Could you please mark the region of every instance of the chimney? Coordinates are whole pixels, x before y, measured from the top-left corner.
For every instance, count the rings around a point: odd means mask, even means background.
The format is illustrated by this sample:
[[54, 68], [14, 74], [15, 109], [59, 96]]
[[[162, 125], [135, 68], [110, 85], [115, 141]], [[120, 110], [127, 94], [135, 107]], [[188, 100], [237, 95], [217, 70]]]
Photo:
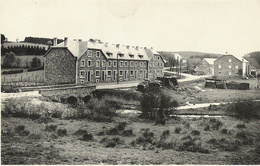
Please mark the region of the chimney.
[[242, 75], [244, 79], [246, 76], [246, 63], [244, 59], [242, 59]]
[[68, 39], [68, 37], [64, 37], [64, 47], [67, 47]]
[[116, 44], [116, 47], [119, 48], [120, 44]]
[[77, 39], [73, 39], [73, 41], [77, 41]]
[[53, 46], [57, 46], [57, 39], [58, 38], [54, 37], [53, 42]]
[[139, 48], [139, 46], [136, 46], [136, 50], [140, 49]]
[[131, 46], [127, 45], [126, 48], [129, 49], [129, 47]]

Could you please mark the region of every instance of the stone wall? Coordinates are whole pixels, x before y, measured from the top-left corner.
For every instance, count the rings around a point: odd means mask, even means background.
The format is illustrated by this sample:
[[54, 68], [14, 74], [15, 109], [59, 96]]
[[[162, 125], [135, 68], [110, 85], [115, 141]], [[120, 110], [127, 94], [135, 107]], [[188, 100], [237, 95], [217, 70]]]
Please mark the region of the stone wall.
[[49, 85], [68, 84], [75, 84], [76, 68], [76, 59], [70, 52], [67, 48], [51, 48], [51, 50], [45, 55], [44, 60], [44, 81], [45, 85]]
[[92, 96], [92, 92], [96, 90], [96, 86], [75, 86], [71, 87], [66, 87], [56, 88], [40, 90], [39, 93], [43, 96], [49, 97], [54, 96], [56, 96], [60, 98], [63, 97], [67, 97], [72, 96], [79, 97]]

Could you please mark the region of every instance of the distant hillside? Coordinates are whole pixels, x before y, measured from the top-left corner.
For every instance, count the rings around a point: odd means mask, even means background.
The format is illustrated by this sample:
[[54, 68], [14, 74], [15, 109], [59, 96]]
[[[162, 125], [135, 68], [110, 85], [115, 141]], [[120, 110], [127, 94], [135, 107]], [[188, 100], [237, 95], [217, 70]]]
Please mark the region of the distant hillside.
[[199, 52], [191, 51], [186, 51], [172, 52], [162, 51], [158, 51], [162, 56], [166, 58], [170, 56], [175, 56], [172, 54], [176, 53], [180, 54], [183, 58], [183, 59], [187, 59], [186, 60], [190, 58], [202, 58], [200, 59], [205, 58], [217, 58], [221, 56], [222, 56], [222, 54], [208, 53]]

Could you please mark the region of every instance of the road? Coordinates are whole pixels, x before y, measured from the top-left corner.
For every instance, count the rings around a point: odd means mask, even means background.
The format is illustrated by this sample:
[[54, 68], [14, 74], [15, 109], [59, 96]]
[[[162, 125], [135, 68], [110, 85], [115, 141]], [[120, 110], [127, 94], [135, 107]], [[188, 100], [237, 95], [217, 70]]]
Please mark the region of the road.
[[[116, 82], [108, 83], [100, 83], [96, 85], [96, 89], [110, 89], [123, 88], [136, 87], [139, 83], [141, 81], [128, 81], [126, 82], [120, 82], [118, 85]], [[26, 96], [34, 97], [41, 96], [41, 94], [39, 94], [39, 91], [31, 91], [33, 92], [28, 92], [10, 93], [1, 93], [1, 99], [14, 98]], [[177, 82], [185, 82], [195, 80], [202, 78], [210, 77], [208, 76], [199, 76], [183, 73], [180, 74], [183, 76], [185, 76], [185, 78], [177, 80], [179, 81]], [[176, 74], [175, 72], [165, 71], [167, 73], [171, 73]]]

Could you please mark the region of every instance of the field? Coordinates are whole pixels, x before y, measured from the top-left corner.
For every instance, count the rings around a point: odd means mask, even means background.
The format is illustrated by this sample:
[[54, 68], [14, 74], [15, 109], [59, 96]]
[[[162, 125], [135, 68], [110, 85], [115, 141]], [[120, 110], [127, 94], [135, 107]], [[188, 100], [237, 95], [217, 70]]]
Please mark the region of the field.
[[2, 83], [19, 82], [43, 82], [44, 80], [44, 71], [42, 70], [37, 70], [39, 71], [25, 72], [16, 74], [2, 75], [1, 76], [1, 81]]
[[[139, 114], [118, 112], [113, 118], [111, 122], [98, 122], [92, 119], [86, 118], [75, 117], [73, 113], [67, 110], [76, 110], [68, 105], [54, 102], [44, 97], [18, 98], [15, 100], [22, 100], [14, 106], [32, 113], [35, 111], [39, 114], [48, 106], [47, 110], [54, 110], [59, 109], [60, 112], [65, 112], [65, 118], [59, 118], [44, 116], [46, 118], [35, 119], [35, 115], [31, 118], [6, 115], [2, 112], [1, 131], [1, 158], [2, 164], [147, 164], [205, 164], [209, 165], [216, 164], [220, 165], [239, 164], [260, 164], [260, 119], [248, 120], [243, 120], [228, 116], [225, 113], [228, 106], [209, 107], [191, 110], [184, 110], [177, 112], [180, 114], [195, 113], [199, 114], [202, 113], [211, 115], [220, 114], [224, 117], [198, 118], [185, 118], [173, 117], [168, 119], [166, 125], [155, 125], [154, 121], [141, 118]], [[188, 101], [192, 103], [216, 102], [255, 99], [260, 99], [260, 95], [259, 90], [235, 90], [205, 89], [202, 81], [196, 81], [189, 83], [182, 83], [179, 89], [175, 90], [164, 88], [163, 91], [178, 100], [182, 106]], [[141, 93], [131, 88], [121, 90], [100, 90], [99, 95], [103, 96], [106, 93], [120, 98], [123, 109], [139, 109]], [[39, 105], [39, 111], [34, 107], [29, 107], [29, 103]], [[49, 103], [42, 106], [41, 102]], [[100, 104], [102, 100], [96, 100]], [[6, 109], [2, 107], [2, 111]], [[23, 102], [25, 107], [22, 106]]]
[[[33, 58], [36, 57], [40, 59], [41, 61], [41, 63], [42, 65], [44, 60], [43, 55], [23, 55], [21, 56], [15, 56], [20, 59], [20, 67], [22, 68], [26, 68], [24, 67], [30, 66], [30, 64]], [[1, 58], [1, 64], [3, 64], [3, 62], [4, 58], [2, 56]], [[1, 69], [1, 71], [7, 70], [5, 69]]]

